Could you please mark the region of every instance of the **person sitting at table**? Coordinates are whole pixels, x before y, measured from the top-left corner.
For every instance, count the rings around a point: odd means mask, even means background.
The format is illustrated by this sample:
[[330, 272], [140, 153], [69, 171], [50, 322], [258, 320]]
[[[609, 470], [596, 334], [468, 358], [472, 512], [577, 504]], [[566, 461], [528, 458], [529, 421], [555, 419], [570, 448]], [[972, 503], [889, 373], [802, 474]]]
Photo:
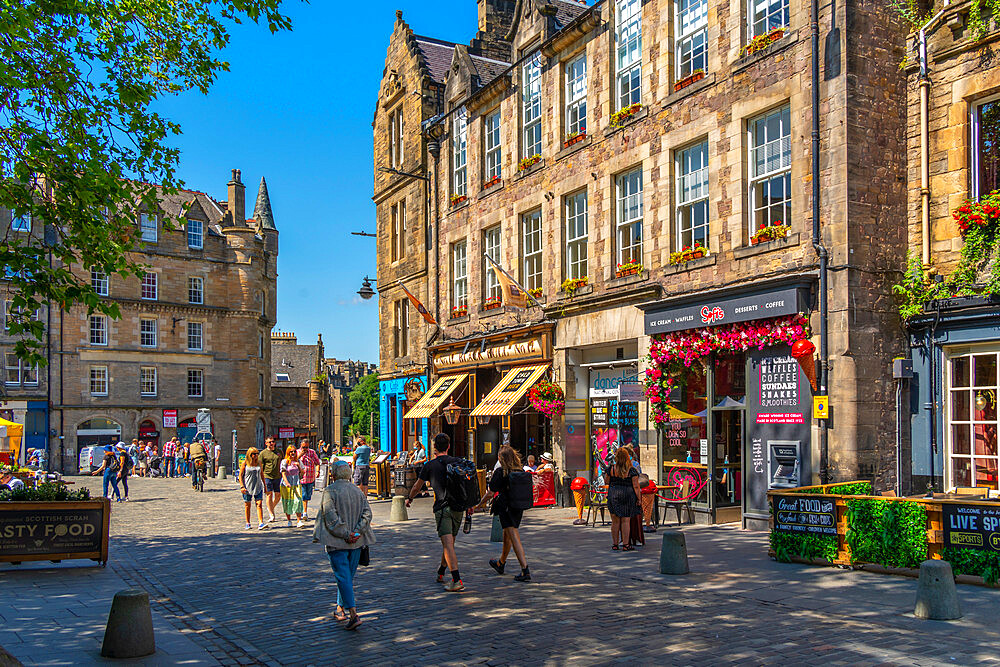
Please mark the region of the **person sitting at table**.
[[9, 473], [0, 474], [0, 489], [16, 490], [25, 487], [24, 482], [19, 478]]
[[524, 466], [524, 471], [529, 472], [535, 472], [537, 469], [536, 460], [534, 455], [528, 455], [526, 463]]
[[555, 472], [555, 469], [553, 455], [549, 452], [544, 452], [541, 456], [541, 463], [537, 466], [536, 472], [550, 471]]

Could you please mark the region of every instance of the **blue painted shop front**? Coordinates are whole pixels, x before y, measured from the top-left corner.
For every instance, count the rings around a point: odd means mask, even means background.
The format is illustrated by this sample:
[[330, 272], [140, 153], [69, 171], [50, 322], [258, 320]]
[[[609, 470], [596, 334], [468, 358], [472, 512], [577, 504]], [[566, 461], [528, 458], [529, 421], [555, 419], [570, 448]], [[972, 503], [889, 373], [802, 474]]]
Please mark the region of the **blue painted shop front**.
[[416, 379], [423, 393], [427, 388], [426, 376], [420, 375], [380, 381], [380, 399], [379, 446], [381, 450], [395, 454], [404, 449], [410, 449], [418, 437], [427, 452], [428, 442], [428, 420], [404, 420], [403, 416], [416, 403], [407, 401], [405, 387], [408, 382]]
[[979, 486], [997, 490], [1000, 455], [997, 446], [997, 402], [1000, 367], [1000, 303], [977, 297], [960, 297], [931, 304], [927, 314], [910, 322], [909, 331], [913, 377], [909, 381], [909, 406], [903, 405], [904, 414], [908, 412], [912, 493], [924, 492], [931, 482], [935, 489], [949, 491], [958, 487]]

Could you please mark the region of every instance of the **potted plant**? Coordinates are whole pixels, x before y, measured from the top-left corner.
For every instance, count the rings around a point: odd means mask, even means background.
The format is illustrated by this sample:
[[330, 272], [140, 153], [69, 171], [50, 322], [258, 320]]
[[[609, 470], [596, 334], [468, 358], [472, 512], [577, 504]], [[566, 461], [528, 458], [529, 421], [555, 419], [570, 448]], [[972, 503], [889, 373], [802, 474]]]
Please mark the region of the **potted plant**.
[[106, 498], [91, 499], [89, 489], [83, 488], [77, 491], [69, 491], [63, 482], [46, 482], [34, 487], [0, 491], [0, 525], [22, 525], [25, 529], [7, 537], [0, 558], [0, 562], [19, 563], [23, 561], [85, 559], [106, 563], [108, 559], [110, 516], [110, 500]]
[[452, 308], [451, 314], [451, 318], [454, 319], [464, 317], [468, 314], [468, 305], [460, 305]]
[[639, 112], [642, 108], [642, 103], [634, 103], [612, 114], [610, 118], [610, 125], [613, 127], [620, 127], [630, 118]]
[[499, 308], [502, 306], [502, 302], [501, 297], [497, 296], [490, 296], [485, 300], [484, 305], [484, 311], [487, 311]]
[[741, 57], [749, 56], [764, 50], [784, 35], [785, 28], [776, 28], [767, 33], [756, 36], [749, 42], [741, 48], [740, 53]]
[[541, 154], [535, 154], [528, 157], [522, 158], [519, 162], [519, 171], [523, 171], [540, 162], [541, 158]]
[[527, 290], [530, 295], [536, 299], [542, 296], [543, 291], [541, 287], [537, 287], [539, 288], [535, 288]]
[[459, 205], [467, 200], [467, 195], [464, 194], [460, 195], [455, 194], [450, 197], [450, 205], [453, 207]]
[[583, 140], [586, 136], [586, 127], [581, 127], [578, 131], [569, 133], [566, 137], [564, 144], [564, 148], [567, 148]]
[[674, 84], [674, 90], [678, 91], [700, 80], [705, 77], [705, 70], [700, 68], [695, 70], [688, 76], [678, 81]]
[[572, 297], [576, 291], [588, 284], [589, 279], [586, 277], [583, 278], [575, 279], [566, 279], [561, 286], [561, 290], [569, 296]]
[[627, 262], [618, 265], [616, 269], [616, 277], [622, 277], [632, 275], [636, 275], [641, 272], [642, 268], [643, 268], [641, 264], [637, 262]]
[[777, 220], [768, 225], [765, 223], [761, 223], [757, 231], [750, 237], [751, 245], [782, 239], [787, 236], [790, 227]]
[[501, 178], [499, 174], [497, 174], [492, 177], [483, 183], [482, 189], [486, 190], [500, 183], [501, 182]]
[[691, 249], [691, 259], [699, 259], [707, 255], [707, 249], [701, 244], [700, 240], [695, 240], [694, 245]]

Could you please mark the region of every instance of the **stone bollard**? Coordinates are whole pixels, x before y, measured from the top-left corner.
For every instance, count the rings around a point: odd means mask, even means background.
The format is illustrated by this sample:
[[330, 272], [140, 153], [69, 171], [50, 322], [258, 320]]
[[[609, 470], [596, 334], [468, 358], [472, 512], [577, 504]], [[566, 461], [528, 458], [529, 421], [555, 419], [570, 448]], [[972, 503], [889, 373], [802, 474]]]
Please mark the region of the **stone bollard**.
[[217, 477], [220, 479], [227, 479], [227, 473], [226, 468], [225, 466], [221, 466], [218, 468], [218, 472]]
[[115, 594], [109, 615], [101, 652], [102, 657], [119, 658], [135, 658], [153, 654], [156, 649], [148, 594], [143, 590], [129, 589]]
[[681, 531], [668, 531], [663, 533], [659, 569], [661, 574], [679, 575], [689, 573], [685, 536]]
[[392, 498], [389, 520], [393, 522], [402, 521], [407, 521], [408, 519], [407, 509], [405, 503], [406, 498], [401, 495], [394, 495]]
[[920, 568], [914, 615], [918, 618], [932, 620], [954, 620], [962, 617], [954, 577], [950, 563], [943, 560], [926, 560], [921, 563]]

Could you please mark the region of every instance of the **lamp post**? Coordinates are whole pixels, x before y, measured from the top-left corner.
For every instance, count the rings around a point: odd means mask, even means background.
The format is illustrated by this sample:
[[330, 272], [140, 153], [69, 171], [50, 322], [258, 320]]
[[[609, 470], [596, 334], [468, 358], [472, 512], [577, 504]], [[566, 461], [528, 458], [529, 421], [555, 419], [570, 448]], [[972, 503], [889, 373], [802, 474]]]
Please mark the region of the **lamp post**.
[[377, 279], [371, 279], [366, 275], [363, 280], [361, 288], [357, 292], [360, 297], [365, 300], [369, 300], [376, 294], [372, 286], [372, 282], [377, 283]]

